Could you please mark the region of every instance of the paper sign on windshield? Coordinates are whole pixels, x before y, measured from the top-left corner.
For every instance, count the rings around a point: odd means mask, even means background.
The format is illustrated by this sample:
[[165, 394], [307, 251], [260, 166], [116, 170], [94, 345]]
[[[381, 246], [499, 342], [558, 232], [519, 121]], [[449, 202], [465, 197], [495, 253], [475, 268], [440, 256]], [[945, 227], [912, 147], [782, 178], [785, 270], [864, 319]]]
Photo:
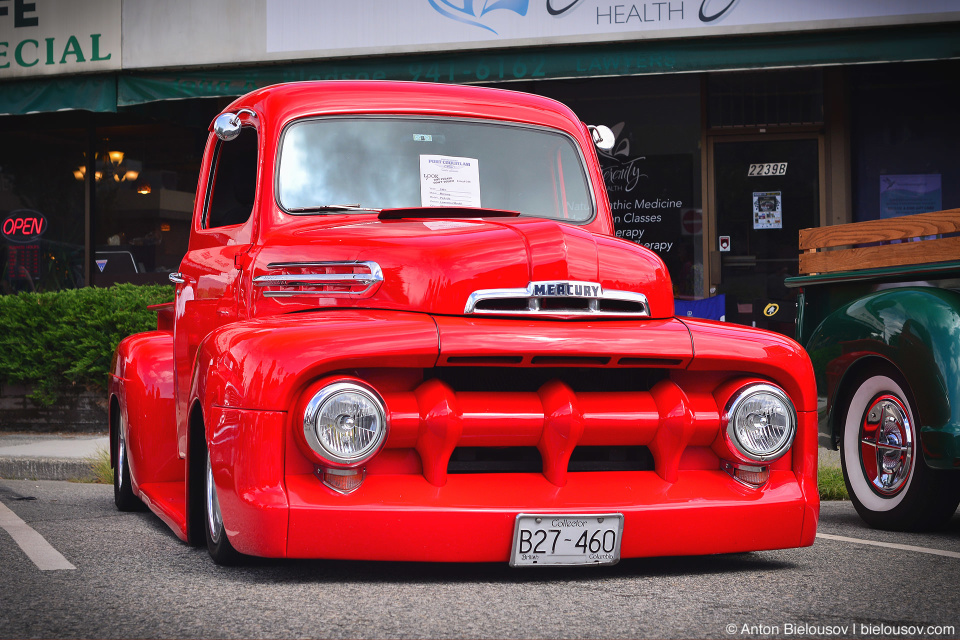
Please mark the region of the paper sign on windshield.
[[425, 207], [481, 207], [479, 168], [478, 159], [437, 155], [420, 155], [421, 204]]

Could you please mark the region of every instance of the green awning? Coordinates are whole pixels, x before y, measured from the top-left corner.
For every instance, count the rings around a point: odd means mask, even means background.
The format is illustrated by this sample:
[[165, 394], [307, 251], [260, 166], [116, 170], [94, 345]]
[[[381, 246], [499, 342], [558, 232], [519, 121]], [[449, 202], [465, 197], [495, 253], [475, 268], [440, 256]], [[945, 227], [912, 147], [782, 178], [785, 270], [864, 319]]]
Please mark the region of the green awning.
[[454, 52], [354, 59], [338, 59], [294, 64], [122, 75], [118, 81], [118, 106], [127, 106], [160, 100], [205, 97], [234, 97], [276, 83], [307, 80], [344, 79], [379, 79], [466, 83], [598, 77], [843, 64], [960, 58], [960, 23], [943, 25], [753, 36], [698, 38], [547, 47], [459, 53]]
[[97, 112], [117, 112], [117, 77], [112, 75], [106, 76], [96, 76], [78, 76], [6, 82], [0, 84], [0, 115], [20, 115], [32, 113], [72, 110], [83, 110]]
[[113, 75], [79, 76], [0, 83], [0, 115], [71, 109], [113, 112], [119, 108], [163, 100], [238, 96], [258, 88], [282, 82], [329, 79], [379, 79], [466, 83], [621, 76], [673, 73], [960, 58], [960, 23], [890, 28], [792, 33], [773, 35], [674, 39], [463, 52], [441, 52], [411, 55], [319, 60], [307, 62], [230, 68], [224, 67], [156, 72], [121, 72]]

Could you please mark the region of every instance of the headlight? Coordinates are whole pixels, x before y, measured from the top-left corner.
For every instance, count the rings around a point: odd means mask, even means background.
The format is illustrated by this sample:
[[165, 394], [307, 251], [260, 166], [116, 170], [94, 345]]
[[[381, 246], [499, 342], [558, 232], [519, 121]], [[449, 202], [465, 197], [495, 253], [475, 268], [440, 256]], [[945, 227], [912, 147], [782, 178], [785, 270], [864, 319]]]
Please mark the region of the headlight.
[[740, 389], [731, 397], [726, 406], [723, 418], [725, 436], [729, 445], [747, 461], [764, 462], [773, 460], [784, 454], [791, 446], [796, 432], [797, 416], [793, 404], [782, 390], [770, 384], [751, 384]]
[[387, 429], [384, 404], [377, 394], [367, 387], [351, 382], [338, 382], [324, 387], [313, 396], [304, 411], [303, 430], [307, 444], [324, 459], [342, 466], [355, 466], [363, 463], [375, 454], [384, 441]]

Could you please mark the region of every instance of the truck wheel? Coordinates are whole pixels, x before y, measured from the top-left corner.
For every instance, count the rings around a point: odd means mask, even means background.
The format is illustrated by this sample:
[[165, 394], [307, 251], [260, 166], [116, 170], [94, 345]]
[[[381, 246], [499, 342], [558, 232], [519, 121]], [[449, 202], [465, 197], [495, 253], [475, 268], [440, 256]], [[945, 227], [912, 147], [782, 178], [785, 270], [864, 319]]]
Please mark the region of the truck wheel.
[[230, 542], [225, 531], [216, 488], [213, 478], [212, 467], [209, 452], [205, 450], [206, 464], [206, 470], [204, 484], [204, 501], [205, 527], [207, 547], [210, 555], [217, 565], [235, 565], [239, 563], [242, 557], [240, 553], [236, 551]]
[[144, 505], [134, 493], [132, 488], [124, 428], [126, 420], [122, 410], [118, 408], [118, 414], [117, 424], [113, 434], [116, 457], [116, 467], [114, 471], [114, 494], [115, 504], [118, 510], [126, 512], [141, 510]]
[[905, 390], [907, 386], [896, 372], [891, 371], [886, 374], [869, 374], [859, 379], [845, 412], [841, 448], [841, 462], [846, 485], [852, 501], [861, 518], [872, 527], [893, 530], [920, 530], [936, 527], [950, 518], [960, 501], [955, 475], [929, 469], [923, 460], [914, 411]]

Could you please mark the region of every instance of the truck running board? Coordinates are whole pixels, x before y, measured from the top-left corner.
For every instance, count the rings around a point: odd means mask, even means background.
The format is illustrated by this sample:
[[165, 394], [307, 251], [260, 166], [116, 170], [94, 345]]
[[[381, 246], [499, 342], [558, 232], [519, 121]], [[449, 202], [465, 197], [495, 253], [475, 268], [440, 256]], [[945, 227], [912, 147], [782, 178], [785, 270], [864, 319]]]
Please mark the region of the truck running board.
[[147, 507], [169, 526], [181, 540], [187, 541], [185, 480], [143, 484], [139, 485], [140, 497]]

